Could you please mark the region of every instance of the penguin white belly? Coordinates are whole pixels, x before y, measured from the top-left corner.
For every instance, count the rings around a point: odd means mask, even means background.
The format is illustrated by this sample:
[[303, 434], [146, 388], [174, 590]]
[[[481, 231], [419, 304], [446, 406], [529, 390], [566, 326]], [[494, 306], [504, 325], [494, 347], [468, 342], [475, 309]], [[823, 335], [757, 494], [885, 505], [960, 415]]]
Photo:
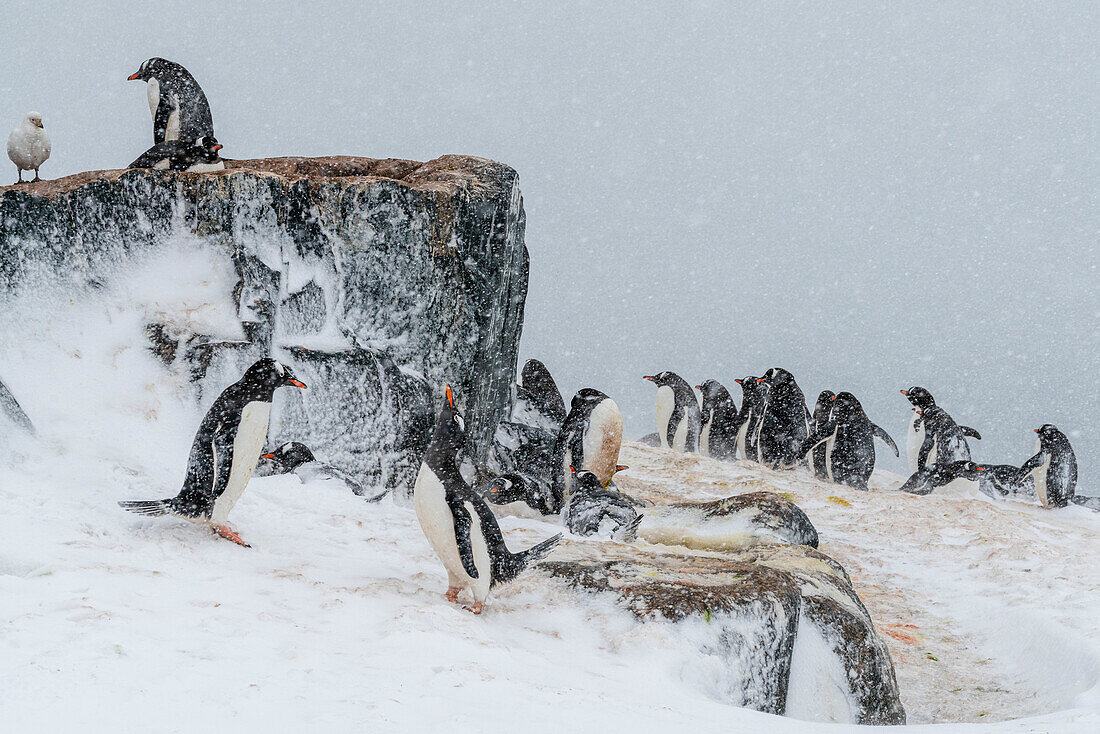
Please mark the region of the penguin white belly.
[[669, 424], [675, 405], [675, 397], [673, 389], [667, 386], [663, 386], [658, 389], [656, 399], [656, 411], [658, 431], [662, 448], [671, 448], [668, 444], [668, 430]]
[[180, 131], [180, 108], [179, 101], [175, 94], [170, 94], [169, 98], [173, 106], [173, 110], [170, 114], [167, 122], [165, 140], [178, 140]]
[[[254, 470], [266, 440], [272, 403], [263, 401], [253, 401], [244, 406], [233, 445], [233, 459], [226, 488], [215, 500], [211, 519], [215, 524], [224, 525], [230, 512], [244, 491]], [[225, 467], [217, 467], [215, 472], [225, 470]]]
[[422, 464], [414, 486], [414, 510], [423, 531], [433, 549], [447, 570], [452, 583], [456, 580], [469, 588], [476, 582], [466, 572], [460, 557], [455, 534], [453, 513], [447, 503], [445, 489], [439, 478], [426, 464]]
[[159, 81], [155, 78], [150, 78], [147, 83], [147, 97], [151, 115], [154, 120], [156, 119], [156, 114], [160, 99], [159, 86]]
[[923, 444], [925, 433], [923, 420], [918, 427], [917, 422], [921, 417], [913, 413], [907, 434], [907, 458], [909, 470], [911, 474], [917, 472], [917, 462], [921, 445]]
[[826, 461], [825, 461], [828, 478], [830, 482], [835, 482], [833, 474], [832, 463], [833, 465], [833, 451], [837, 433], [836, 428], [833, 433], [826, 441]]
[[468, 579], [468, 586], [477, 602], [484, 602], [488, 595], [492, 580], [492, 568], [490, 555], [483, 531], [480, 519], [472, 503], [468, 501], [464, 503], [471, 518], [470, 537], [473, 560], [479, 575], [477, 579], [470, 578], [463, 568], [463, 577]]
[[170, 165], [170, 158], [164, 158], [156, 163], [153, 167], [156, 170], [167, 170]]
[[713, 419], [713, 410], [704, 424], [700, 433], [699, 443], [700, 453], [705, 456], [710, 456], [709, 440], [709, 436]]
[[672, 449], [678, 452], [684, 452], [686, 449], [686, 444], [690, 422], [686, 414], [681, 420], [677, 427], [674, 435]]
[[583, 469], [593, 472], [598, 478], [603, 486], [607, 486], [615, 472], [621, 446], [623, 424], [620, 409], [613, 400], [607, 399], [598, 403], [589, 416], [588, 426], [583, 439]]
[[219, 160], [215, 163], [200, 163], [194, 164], [186, 169], [187, 172], [206, 173], [225, 169], [225, 165], [224, 162]]
[[1051, 461], [1051, 454], [1047, 453], [1041, 466], [1032, 471], [1031, 475], [1033, 476], [1035, 489], [1038, 498], [1044, 507], [1050, 507], [1048, 496], [1048, 477]]
[[746, 452], [746, 440], [748, 431], [748, 427], [751, 423], [753, 419], [751, 410], [746, 418], [739, 427], [736, 440], [739, 459], [747, 459], [749, 458]]

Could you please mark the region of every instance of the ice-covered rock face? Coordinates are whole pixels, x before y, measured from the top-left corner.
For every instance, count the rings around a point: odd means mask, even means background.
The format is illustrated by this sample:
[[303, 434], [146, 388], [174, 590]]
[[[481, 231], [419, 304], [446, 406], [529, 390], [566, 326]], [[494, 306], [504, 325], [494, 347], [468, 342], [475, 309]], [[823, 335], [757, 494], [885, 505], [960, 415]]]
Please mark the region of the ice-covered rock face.
[[[301, 440], [371, 483], [380, 482], [408, 490], [444, 380], [452, 385], [467, 421], [468, 451], [475, 465], [484, 465], [496, 426], [509, 412], [528, 276], [528, 255], [523, 241], [525, 220], [515, 170], [485, 159], [447, 156], [427, 163], [343, 157], [227, 161], [226, 171], [201, 175], [139, 170], [92, 172], [14, 189], [0, 187], [0, 296], [30, 287], [43, 273], [77, 288], [94, 288], [142, 262], [183, 231], [232, 264], [236, 279], [227, 288], [238, 326], [211, 334], [183, 331], [173, 313], [153, 318], [145, 331], [150, 345], [168, 366], [184, 361], [201, 389], [223, 388], [227, 377], [262, 355], [273, 354], [293, 365], [309, 387], [275, 418], [271, 441]], [[171, 270], [151, 276], [172, 280]]]
[[573, 542], [561, 544], [553, 559], [539, 566], [575, 588], [614, 595], [641, 621], [674, 623], [685, 647], [686, 669], [716, 699], [762, 711], [808, 720], [866, 724], [904, 724], [905, 717], [890, 655], [841, 565], [807, 545], [761, 544], [721, 554], [664, 546]]

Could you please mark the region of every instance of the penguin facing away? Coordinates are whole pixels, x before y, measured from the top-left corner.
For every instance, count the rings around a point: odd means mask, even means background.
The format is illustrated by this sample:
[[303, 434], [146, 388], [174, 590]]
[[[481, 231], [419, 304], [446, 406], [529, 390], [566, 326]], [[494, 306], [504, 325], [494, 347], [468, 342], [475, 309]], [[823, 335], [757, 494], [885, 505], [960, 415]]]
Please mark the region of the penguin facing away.
[[146, 151], [127, 168], [148, 168], [160, 170], [173, 170], [199, 173], [224, 170], [225, 166], [218, 152], [224, 147], [218, 143], [216, 139], [211, 137], [201, 137], [193, 141], [185, 140], [174, 140], [158, 143]]
[[148, 516], [172, 515], [210, 525], [217, 534], [242, 546], [249, 547], [228, 523], [228, 515], [245, 489], [259, 459], [267, 434], [274, 391], [280, 387], [291, 386], [305, 389], [306, 385], [297, 379], [289, 367], [271, 358], [262, 358], [248, 368], [240, 380], [224, 390], [214, 402], [201, 423], [192, 445], [184, 485], [176, 497], [164, 500], [119, 502], [120, 506], [129, 511]]
[[211, 111], [206, 97], [196, 80], [182, 65], [154, 56], [142, 63], [137, 72], [129, 76], [128, 80], [139, 80], [147, 82], [149, 107], [153, 120], [153, 140], [155, 144], [178, 139], [195, 140], [201, 137], [214, 137]]
[[[811, 435], [827, 426], [832, 409], [835, 393], [830, 390], [823, 390], [819, 395], [812, 414]], [[818, 478], [825, 479], [829, 478], [826, 458], [827, 454], [827, 446], [823, 443], [817, 445], [812, 451], [812, 461], [814, 473]]]
[[447, 571], [449, 587], [444, 597], [454, 604], [463, 589], [469, 589], [473, 596], [473, 604], [464, 608], [479, 615], [491, 589], [514, 579], [531, 563], [545, 556], [562, 538], [559, 534], [521, 553], [512, 553], [508, 550], [495, 516], [484, 499], [472, 490], [459, 473], [457, 457], [465, 439], [463, 418], [454, 404], [454, 396], [449, 385], [445, 385], [445, 398], [414, 485], [413, 504], [423, 532]]
[[656, 409], [658, 432], [662, 442], [662, 447], [681, 452], [696, 452], [702, 420], [701, 409], [691, 385], [678, 375], [670, 371], [664, 371], [654, 375], [645, 376], [642, 378], [654, 382], [658, 387], [656, 399]]
[[761, 417], [765, 406], [768, 390], [768, 385], [755, 376], [749, 376], [734, 381], [741, 386], [743, 395], [741, 408], [739, 416], [739, 427], [737, 435], [737, 451], [741, 458], [761, 463], [758, 440]]
[[[643, 517], [633, 500], [609, 486], [605, 487], [594, 473], [584, 470], [577, 472], [574, 468], [576, 488], [570, 496], [563, 513], [566, 525], [572, 533], [583, 536], [605, 535], [614, 540], [630, 542], [636, 539], [638, 527]], [[617, 470], [626, 470], [626, 466], [618, 466]]]
[[739, 409], [727, 389], [715, 380], [710, 379], [697, 386], [702, 398], [702, 421], [699, 442], [699, 449], [701, 454], [720, 460], [734, 460], [737, 456], [737, 437], [740, 426], [739, 419]]
[[833, 405], [826, 424], [805, 440], [798, 452], [803, 456], [821, 444], [826, 446], [825, 464], [828, 480], [863, 490], [868, 490], [867, 482], [873, 471], [876, 457], [873, 439], [877, 437], [889, 446], [897, 456], [900, 452], [891, 437], [881, 428], [870, 421], [856, 397], [851, 392], [840, 392], [831, 399]]
[[380, 494], [372, 495], [360, 483], [344, 472], [337, 468], [317, 460], [313, 453], [305, 444], [297, 441], [285, 443], [278, 447], [274, 452], [261, 455], [261, 459], [265, 460], [270, 474], [280, 474], [293, 473], [304, 483], [319, 481], [341, 486], [370, 503], [379, 502], [390, 490], [384, 489]]
[[1037, 453], [1020, 467], [1019, 474], [1021, 478], [1029, 476], [1033, 477], [1036, 494], [1044, 507], [1059, 508], [1076, 501], [1075, 491], [1077, 480], [1077, 464], [1074, 451], [1067, 437], [1052, 424], [1046, 424], [1034, 431], [1038, 436], [1036, 446]]
[[517, 391], [517, 399], [522, 400], [560, 426], [567, 414], [565, 403], [560, 391], [549, 371], [542, 362], [536, 359], [528, 359], [522, 369]]
[[622, 417], [618, 405], [606, 394], [593, 388], [583, 388], [572, 398], [570, 411], [562, 425], [555, 444], [551, 504], [554, 512], [559, 512], [567, 501], [573, 485], [574, 477], [570, 467], [579, 467], [593, 472], [605, 487], [610, 482], [615, 472], [622, 441]]
[[769, 385], [759, 429], [759, 451], [762, 462], [775, 468], [791, 468], [801, 461], [805, 454], [799, 454], [799, 449], [809, 434], [810, 414], [806, 407], [804, 394], [789, 371], [781, 368], [771, 368], [757, 381]]

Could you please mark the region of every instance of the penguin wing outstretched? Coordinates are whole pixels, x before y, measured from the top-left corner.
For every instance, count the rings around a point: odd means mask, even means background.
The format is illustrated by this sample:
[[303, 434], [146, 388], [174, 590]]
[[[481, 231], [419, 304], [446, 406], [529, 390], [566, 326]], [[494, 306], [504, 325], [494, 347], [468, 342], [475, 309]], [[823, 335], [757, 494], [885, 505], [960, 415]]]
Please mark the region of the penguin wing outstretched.
[[896, 457], [900, 457], [899, 449], [893, 440], [885, 430], [875, 424], [871, 423], [871, 428], [873, 435], [877, 437], [889, 446], [894, 453]]
[[977, 430], [967, 426], [959, 425], [959, 429], [964, 437], [972, 438], [978, 440], [983, 440], [980, 434]]
[[480, 577], [474, 561], [471, 537], [471, 530], [472, 520], [466, 506], [469, 501], [461, 501], [452, 504], [452, 513], [454, 520], [455, 538], [461, 561], [466, 572], [470, 577], [476, 579]]

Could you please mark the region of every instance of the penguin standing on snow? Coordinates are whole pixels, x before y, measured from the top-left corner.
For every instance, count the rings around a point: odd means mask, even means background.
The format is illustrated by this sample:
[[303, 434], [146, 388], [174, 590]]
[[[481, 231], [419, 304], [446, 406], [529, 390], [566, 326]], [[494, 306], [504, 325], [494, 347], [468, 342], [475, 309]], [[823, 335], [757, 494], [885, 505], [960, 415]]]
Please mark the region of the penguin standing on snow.
[[1074, 451], [1067, 437], [1051, 423], [1034, 430], [1038, 435], [1036, 446], [1037, 453], [1020, 467], [1019, 474], [1021, 478], [1029, 476], [1033, 477], [1036, 494], [1044, 507], [1059, 508], [1076, 501], [1075, 491], [1077, 480], [1077, 464]]
[[127, 167], [194, 172], [198, 173], [224, 170], [225, 166], [218, 152], [224, 147], [212, 137], [201, 137], [193, 141], [173, 140], [155, 144]]
[[842, 392], [830, 399], [833, 404], [826, 424], [817, 430], [805, 440], [799, 451], [801, 457], [821, 444], [825, 444], [825, 464], [828, 480], [863, 490], [868, 490], [867, 482], [873, 471], [876, 457], [873, 439], [877, 437], [887, 444], [897, 456], [900, 452], [891, 437], [881, 428], [870, 421], [857, 398], [851, 392]]
[[196, 140], [202, 137], [214, 138], [214, 132], [211, 112], [206, 96], [193, 76], [182, 65], [155, 56], [142, 63], [138, 70], [127, 79], [147, 82], [149, 107], [153, 120], [153, 144], [174, 140]]
[[741, 408], [739, 416], [739, 427], [736, 441], [738, 453], [741, 458], [757, 462], [761, 462], [759, 451], [759, 429], [769, 387], [755, 376], [748, 376], [734, 381], [741, 386], [743, 395]]
[[912, 404], [914, 411], [907, 434], [907, 459], [910, 471], [915, 473], [929, 464], [941, 463], [945, 464], [972, 460], [966, 436], [981, 440], [980, 434], [972, 428], [957, 425], [948, 413], [937, 405], [931, 393], [923, 387], [915, 386], [901, 392]]
[[465, 440], [463, 419], [455, 407], [453, 394], [449, 385], [445, 389], [445, 399], [414, 485], [413, 502], [416, 515], [426, 537], [447, 570], [449, 586], [444, 598], [455, 603], [461, 590], [468, 587], [473, 595], [473, 604], [465, 608], [479, 615], [491, 588], [514, 579], [531, 563], [545, 556], [562, 538], [559, 534], [521, 553], [511, 553], [507, 548], [495, 516], [483, 498], [474, 492], [461, 476], [457, 463], [457, 456]]
[[[825, 428], [828, 423], [830, 414], [834, 403], [835, 393], [830, 390], [823, 390], [819, 395], [812, 415], [811, 430], [811, 435]], [[829, 479], [826, 457], [827, 453], [827, 446], [821, 442], [812, 451], [812, 463], [815, 476], [821, 479]]]
[[679, 452], [695, 452], [697, 448], [702, 419], [700, 406], [691, 385], [678, 375], [670, 371], [664, 371], [657, 374], [643, 377], [657, 385], [656, 407], [658, 434], [661, 440], [661, 446]]
[[759, 431], [759, 451], [762, 462], [775, 468], [790, 468], [800, 462], [804, 456], [799, 450], [809, 434], [810, 415], [806, 407], [804, 394], [789, 371], [781, 368], [771, 368], [757, 381], [769, 385]]
[[609, 485], [616, 470], [622, 439], [622, 417], [619, 407], [609, 396], [593, 388], [583, 388], [572, 398], [570, 411], [562, 425], [555, 444], [551, 496], [553, 512], [560, 512], [568, 498], [573, 486], [574, 478], [571, 467], [588, 470], [595, 474], [603, 486]]
[[737, 434], [740, 427], [738, 407], [727, 389], [715, 380], [710, 379], [695, 387], [700, 391], [702, 399], [702, 423], [699, 442], [700, 454], [721, 460], [734, 460], [737, 456]]
[[135, 513], [152, 516], [171, 514], [196, 522], [208, 523], [218, 535], [244, 546], [249, 547], [228, 523], [227, 517], [244, 490], [254, 470], [266, 439], [274, 391], [283, 386], [306, 387], [288, 367], [269, 357], [252, 364], [239, 381], [225, 389], [212, 405], [201, 423], [192, 445], [184, 486], [176, 497], [164, 500], [119, 502], [120, 506]]
[[[605, 487], [594, 473], [584, 470], [577, 472], [574, 468], [575, 478], [575, 488], [569, 498], [564, 510], [565, 524], [572, 533], [583, 536], [606, 535], [614, 540], [630, 542], [636, 539], [638, 527], [643, 516], [638, 510], [636, 502], [610, 486]], [[626, 466], [618, 466], [617, 470], [626, 470]]]
[[356, 495], [371, 503], [380, 501], [390, 490], [387, 489], [376, 495], [372, 495], [359, 483], [340, 469], [318, 461], [310, 449], [302, 442], [289, 442], [283, 444], [273, 452], [260, 456], [267, 462], [264, 466], [265, 475], [293, 473], [304, 483], [321, 481], [346, 488]]

